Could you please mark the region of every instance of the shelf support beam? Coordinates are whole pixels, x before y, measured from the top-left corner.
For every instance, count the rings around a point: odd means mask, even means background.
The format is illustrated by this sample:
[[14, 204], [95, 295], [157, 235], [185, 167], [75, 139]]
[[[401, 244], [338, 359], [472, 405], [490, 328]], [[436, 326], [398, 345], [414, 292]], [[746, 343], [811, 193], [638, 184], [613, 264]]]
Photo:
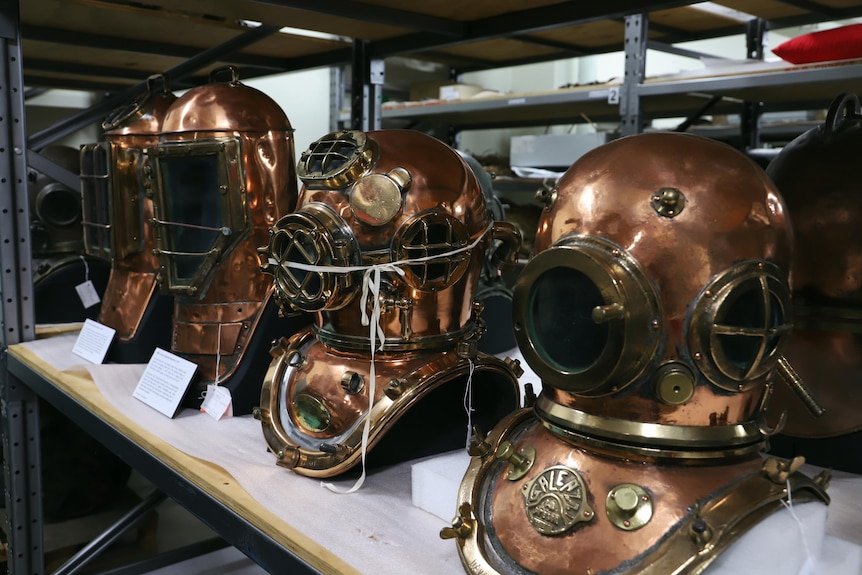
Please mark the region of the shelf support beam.
[[635, 14], [625, 17], [624, 50], [625, 60], [623, 81], [620, 92], [621, 135], [626, 136], [640, 133], [644, 130], [640, 104], [639, 89], [645, 77], [646, 52], [647, 46], [648, 18], [647, 14]]
[[[112, 110], [133, 100], [147, 90], [148, 82], [145, 80], [126, 90], [105, 99], [98, 104], [66, 119], [31, 136], [27, 143], [30, 148], [38, 150], [67, 136], [96, 121], [100, 120]], [[225, 55], [244, 48], [278, 32], [280, 26], [262, 25], [251, 29], [215, 47], [205, 50], [194, 57], [164, 72], [164, 76], [172, 82], [184, 78], [192, 73], [217, 61]]]
[[4, 490], [5, 494], [8, 568], [11, 574], [40, 575], [44, 570], [42, 531], [41, 477], [39, 442], [39, 415], [36, 395], [7, 371], [7, 349], [9, 345], [34, 339], [35, 333], [31, 260], [25, 120], [19, 9], [18, 0], [0, 0], [0, 91], [7, 94], [0, 104], [0, 206], [0, 330], [0, 428], [2, 432]]

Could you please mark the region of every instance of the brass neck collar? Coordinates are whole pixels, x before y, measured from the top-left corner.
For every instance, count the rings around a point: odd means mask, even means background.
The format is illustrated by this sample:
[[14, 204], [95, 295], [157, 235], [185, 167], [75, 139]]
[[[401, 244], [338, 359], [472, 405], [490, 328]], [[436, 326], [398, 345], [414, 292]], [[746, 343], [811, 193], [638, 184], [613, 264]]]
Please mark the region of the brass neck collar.
[[538, 397], [534, 407], [536, 416], [541, 423], [553, 433], [581, 445], [602, 451], [621, 454], [626, 457], [639, 456], [651, 459], [700, 460], [735, 458], [760, 452], [765, 448], [765, 439], [754, 421], [734, 425], [708, 426], [672, 425], [632, 421], [591, 414], [556, 403], [543, 394]]

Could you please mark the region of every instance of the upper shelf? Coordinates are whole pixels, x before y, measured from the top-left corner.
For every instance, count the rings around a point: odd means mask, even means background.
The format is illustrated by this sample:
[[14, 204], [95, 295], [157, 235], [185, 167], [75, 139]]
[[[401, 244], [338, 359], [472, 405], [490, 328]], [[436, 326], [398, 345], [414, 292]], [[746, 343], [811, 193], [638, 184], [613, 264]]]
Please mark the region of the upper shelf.
[[[202, 83], [211, 69], [228, 64], [238, 67], [242, 78], [350, 62], [354, 40], [367, 41], [367, 55], [373, 58], [401, 55], [441, 62], [463, 71], [490, 68], [620, 50], [623, 38], [623, 17], [632, 13], [649, 13], [649, 40], [668, 44], [741, 32], [748, 17], [766, 18], [773, 27], [862, 15], [862, 2], [845, 0], [806, 1], [801, 9], [798, 2], [723, 0], [692, 5], [691, 0], [664, 1], [610, 0], [589, 3], [578, 0], [476, 0], [467, 3], [450, 0], [406, 4], [400, 0], [238, 0], [217, 2], [194, 0], [20, 0], [25, 82], [30, 87], [57, 87], [110, 91], [137, 84], [150, 75], [170, 70], [196, 54], [238, 38], [261, 22], [267, 28], [246, 45], [241, 45], [181, 81], [171, 78], [174, 87]], [[277, 30], [287, 27], [326, 34], [322, 37]]]
[[[779, 62], [754, 62], [688, 72], [648, 80], [637, 88], [645, 115], [656, 117], [687, 116], [705, 104], [712, 97], [722, 98], [709, 109], [709, 113], [740, 113], [742, 101], [765, 102], [764, 111], [778, 111], [826, 108], [837, 94], [844, 91], [862, 92], [862, 59], [795, 66]], [[612, 95], [621, 88], [618, 81], [602, 84], [540, 92], [503, 95], [446, 102], [434, 101], [386, 104], [383, 111], [383, 120], [438, 121], [454, 125], [461, 129], [489, 128], [501, 126], [564, 124], [586, 121], [603, 122], [619, 120], [619, 104]]]

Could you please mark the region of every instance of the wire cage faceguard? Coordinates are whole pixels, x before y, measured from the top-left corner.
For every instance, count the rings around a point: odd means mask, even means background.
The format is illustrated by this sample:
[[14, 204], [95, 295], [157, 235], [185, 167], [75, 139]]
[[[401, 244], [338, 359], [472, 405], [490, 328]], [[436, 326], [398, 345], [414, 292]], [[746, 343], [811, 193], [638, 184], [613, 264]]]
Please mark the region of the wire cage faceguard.
[[139, 167], [143, 156], [141, 150], [120, 146], [110, 141], [83, 145], [81, 149], [81, 169], [80, 173], [83, 208], [83, 230], [85, 251], [88, 255], [109, 261], [123, 259], [144, 249], [143, 188]]
[[202, 297], [213, 278], [218, 262], [228, 254], [248, 235], [250, 228], [240, 139], [228, 137], [196, 140], [163, 142], [147, 151], [152, 162], [155, 181], [154, 207], [155, 215], [154, 222], [158, 247], [155, 251], [163, 271], [160, 276], [168, 292], [187, 296]]

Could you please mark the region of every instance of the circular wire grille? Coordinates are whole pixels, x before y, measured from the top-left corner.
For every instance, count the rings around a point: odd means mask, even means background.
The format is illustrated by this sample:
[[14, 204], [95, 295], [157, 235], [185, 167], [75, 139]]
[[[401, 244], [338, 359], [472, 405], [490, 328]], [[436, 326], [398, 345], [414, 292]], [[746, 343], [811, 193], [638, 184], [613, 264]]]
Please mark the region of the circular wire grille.
[[[346, 303], [352, 295], [353, 274], [336, 271], [337, 269], [358, 264], [360, 251], [352, 235], [337, 215], [329, 207], [312, 202], [303, 207], [303, 211], [287, 215], [277, 224], [268, 247], [268, 257], [275, 262], [268, 270], [274, 275], [276, 294], [280, 301], [290, 303], [292, 307], [307, 311], [317, 311], [325, 309], [336, 309]], [[294, 264], [315, 266], [319, 269], [303, 269]]]
[[446, 213], [430, 212], [417, 215], [397, 232], [393, 242], [393, 260], [412, 260], [404, 268], [406, 281], [413, 287], [417, 289], [434, 291], [448, 287], [460, 279], [466, 269], [470, 253], [466, 251], [444, 256], [441, 255], [465, 247], [470, 239], [465, 225]]
[[354, 181], [371, 166], [375, 155], [375, 148], [371, 140], [368, 140], [364, 132], [345, 130], [329, 134], [312, 143], [301, 155], [297, 168], [298, 176], [307, 185], [332, 189], [345, 187]]
[[730, 391], [743, 391], [757, 384], [775, 365], [786, 344], [792, 326], [786, 314], [789, 304], [789, 289], [776, 265], [765, 262], [743, 262], [719, 276], [707, 286], [692, 311], [690, 339], [692, 352], [699, 358], [698, 365], [701, 371], [713, 384]]

